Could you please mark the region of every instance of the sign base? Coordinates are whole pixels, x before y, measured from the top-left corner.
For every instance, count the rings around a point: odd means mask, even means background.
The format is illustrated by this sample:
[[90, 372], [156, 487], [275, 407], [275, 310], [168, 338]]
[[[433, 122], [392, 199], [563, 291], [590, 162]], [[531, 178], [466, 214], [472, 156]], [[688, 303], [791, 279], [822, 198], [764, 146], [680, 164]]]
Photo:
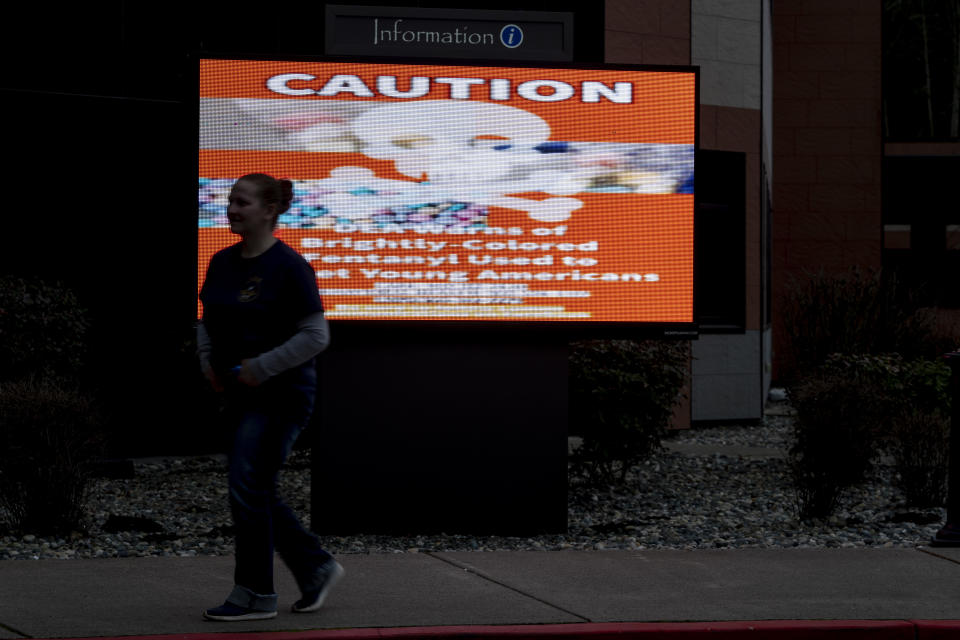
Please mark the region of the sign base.
[[567, 452], [567, 344], [513, 340], [464, 339], [463, 335], [396, 342], [364, 336], [363, 341], [337, 331], [337, 344], [321, 357], [317, 418], [314, 427], [312, 489], [312, 528], [323, 535], [383, 534], [388, 535], [457, 534], [518, 536], [566, 532]]

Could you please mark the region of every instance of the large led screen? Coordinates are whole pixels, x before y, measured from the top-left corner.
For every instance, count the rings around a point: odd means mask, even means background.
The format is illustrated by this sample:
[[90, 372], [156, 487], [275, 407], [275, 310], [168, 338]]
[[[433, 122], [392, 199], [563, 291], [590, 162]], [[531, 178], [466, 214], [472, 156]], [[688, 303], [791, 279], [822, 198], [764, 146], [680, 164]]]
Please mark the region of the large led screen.
[[228, 230], [227, 197], [233, 181], [245, 173], [262, 172], [293, 180], [296, 195], [290, 210], [279, 217], [275, 235], [302, 254], [314, 271], [330, 320], [497, 321], [635, 323], [693, 323], [694, 162], [696, 133], [696, 73], [692, 70], [545, 68], [202, 59], [199, 77], [199, 286], [212, 253], [239, 240]]

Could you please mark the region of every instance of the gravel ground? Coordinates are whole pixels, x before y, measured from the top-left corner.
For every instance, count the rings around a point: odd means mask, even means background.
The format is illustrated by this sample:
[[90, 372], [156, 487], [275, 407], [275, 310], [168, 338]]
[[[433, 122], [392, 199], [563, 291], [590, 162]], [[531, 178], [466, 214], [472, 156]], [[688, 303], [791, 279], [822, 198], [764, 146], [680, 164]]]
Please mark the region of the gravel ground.
[[[363, 536], [322, 538], [324, 546], [334, 553], [388, 553], [477, 550], [770, 548], [797, 547], [913, 547], [927, 543], [945, 521], [945, 510], [910, 511], [904, 507], [902, 494], [891, 484], [893, 469], [880, 465], [866, 484], [846, 493], [839, 510], [829, 521], [800, 523], [796, 517], [795, 502], [783, 453], [789, 445], [791, 426], [789, 415], [768, 415], [761, 425], [700, 428], [675, 433], [666, 442], [666, 450], [630, 471], [623, 483], [600, 490], [571, 478], [568, 495], [568, 533], [531, 538], [449, 535], [410, 537]], [[88, 499], [88, 529], [63, 539], [31, 536], [0, 538], [0, 559], [78, 558], [144, 556], [231, 555], [232, 537], [223, 458], [215, 456], [137, 461], [134, 479], [96, 479]], [[295, 451], [281, 477], [281, 489], [291, 505], [309, 525], [310, 460], [308, 451]], [[736, 449], [749, 446], [750, 453], [737, 456]]]

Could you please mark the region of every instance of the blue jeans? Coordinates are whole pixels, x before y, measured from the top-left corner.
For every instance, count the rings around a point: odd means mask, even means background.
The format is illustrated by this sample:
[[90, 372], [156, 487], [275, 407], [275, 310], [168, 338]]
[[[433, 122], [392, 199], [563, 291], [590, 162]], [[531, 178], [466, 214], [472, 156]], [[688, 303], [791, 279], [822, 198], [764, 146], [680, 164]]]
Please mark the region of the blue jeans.
[[313, 409], [316, 384], [316, 371], [311, 364], [280, 375], [255, 388], [241, 387], [236, 382], [226, 390], [224, 414], [232, 441], [228, 453], [229, 500], [235, 528], [235, 587], [228, 600], [238, 605], [259, 610], [275, 610], [277, 598], [273, 582], [274, 550], [278, 551], [303, 592], [312, 588], [318, 568], [331, 557], [321, 546], [316, 536], [304, 528], [289, 506], [284, 503], [277, 491], [278, 475], [298, 436], [308, 423]]

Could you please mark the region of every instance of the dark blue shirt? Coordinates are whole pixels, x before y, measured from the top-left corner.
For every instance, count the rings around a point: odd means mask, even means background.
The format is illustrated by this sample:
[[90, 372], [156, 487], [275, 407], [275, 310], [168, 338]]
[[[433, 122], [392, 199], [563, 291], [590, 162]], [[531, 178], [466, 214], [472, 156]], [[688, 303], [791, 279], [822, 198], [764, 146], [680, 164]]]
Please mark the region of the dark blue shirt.
[[307, 316], [323, 310], [313, 269], [297, 252], [278, 239], [267, 251], [253, 258], [242, 258], [240, 242], [216, 253], [211, 259], [200, 294], [203, 305], [203, 322], [211, 343], [211, 365], [220, 375], [247, 358], [253, 358], [284, 343], [297, 332], [297, 323]]

